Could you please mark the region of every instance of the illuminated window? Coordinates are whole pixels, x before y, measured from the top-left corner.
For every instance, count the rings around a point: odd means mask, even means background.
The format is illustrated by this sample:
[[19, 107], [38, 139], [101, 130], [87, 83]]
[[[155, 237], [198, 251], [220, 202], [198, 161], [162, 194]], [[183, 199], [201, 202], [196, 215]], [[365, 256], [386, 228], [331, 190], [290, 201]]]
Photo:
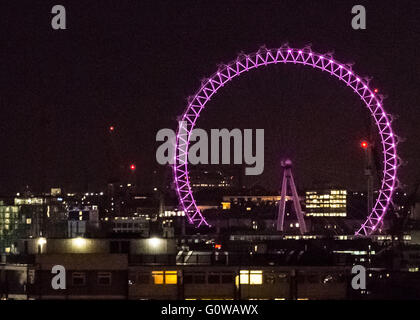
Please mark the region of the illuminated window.
[[227, 210], [231, 209], [231, 203], [229, 202], [222, 202], [222, 208], [223, 210]]
[[250, 272], [250, 284], [253, 285], [258, 285], [262, 284], [262, 271], [256, 271], [254, 270]]
[[240, 284], [249, 284], [249, 270], [241, 270], [240, 273]]
[[165, 271], [165, 284], [177, 284], [177, 271]]
[[240, 273], [240, 284], [260, 285], [261, 285], [263, 281], [262, 272], [261, 270], [241, 270]]
[[152, 271], [152, 275], [154, 284], [177, 284], [177, 271]]
[[154, 280], [154, 284], [163, 284], [164, 282], [164, 275], [163, 271], [152, 271], [152, 276]]

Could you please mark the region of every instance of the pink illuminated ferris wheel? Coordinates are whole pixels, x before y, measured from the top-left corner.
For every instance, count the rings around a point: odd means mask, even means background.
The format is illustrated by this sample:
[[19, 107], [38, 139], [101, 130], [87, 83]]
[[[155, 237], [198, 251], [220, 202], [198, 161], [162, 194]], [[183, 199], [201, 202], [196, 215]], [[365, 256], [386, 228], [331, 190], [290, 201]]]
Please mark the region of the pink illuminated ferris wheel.
[[371, 234], [381, 226], [383, 218], [390, 205], [393, 194], [398, 184], [397, 177], [397, 168], [400, 162], [396, 152], [397, 139], [391, 127], [391, 116], [384, 111], [382, 97], [369, 87], [369, 81], [362, 78], [354, 73], [351, 67], [334, 59], [329, 55], [325, 55], [314, 52], [308, 47], [296, 50], [285, 45], [276, 49], [267, 49], [263, 47], [253, 54], [241, 54], [234, 61], [222, 66], [212, 75], [203, 81], [198, 91], [189, 99], [187, 107], [181, 117], [176, 137], [175, 161], [173, 166], [174, 180], [178, 197], [181, 205], [189, 222], [197, 227], [208, 224], [198, 207], [194, 198], [189, 179], [187, 158], [191, 133], [202, 111], [212, 96], [222, 87], [236, 77], [247, 71], [272, 64], [298, 64], [314, 68], [327, 73], [343, 82], [359, 96], [369, 110], [376, 124], [382, 144], [383, 160], [383, 174], [380, 189], [375, 203], [366, 220], [357, 231], [357, 235], [367, 236]]

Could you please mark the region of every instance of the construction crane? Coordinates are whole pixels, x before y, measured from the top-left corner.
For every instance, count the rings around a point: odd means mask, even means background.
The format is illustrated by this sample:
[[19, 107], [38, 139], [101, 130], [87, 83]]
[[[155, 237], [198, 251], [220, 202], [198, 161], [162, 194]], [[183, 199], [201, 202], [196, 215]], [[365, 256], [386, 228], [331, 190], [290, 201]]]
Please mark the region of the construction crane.
[[364, 150], [366, 159], [365, 162], [365, 175], [367, 178], [367, 209], [369, 215], [372, 210], [373, 204], [373, 195], [374, 181], [373, 168], [374, 170], [373, 163], [373, 142], [365, 140], [362, 140], [360, 144], [361, 148]]

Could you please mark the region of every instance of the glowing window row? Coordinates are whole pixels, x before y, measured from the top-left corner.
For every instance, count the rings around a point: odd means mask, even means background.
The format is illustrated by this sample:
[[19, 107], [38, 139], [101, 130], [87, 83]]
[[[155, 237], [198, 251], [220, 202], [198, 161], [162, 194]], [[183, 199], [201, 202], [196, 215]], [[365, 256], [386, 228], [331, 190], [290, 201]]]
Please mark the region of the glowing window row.
[[[241, 270], [239, 276], [234, 277], [234, 273], [209, 273], [206, 277], [206, 273], [202, 272], [190, 273], [183, 274], [183, 282], [186, 284], [224, 284], [233, 283], [234, 280], [237, 285], [259, 285], [263, 284], [263, 270]], [[156, 285], [172, 285], [178, 283], [178, 275], [177, 271], [171, 270], [169, 271], [152, 271], [151, 274], [152, 283]], [[133, 284], [137, 283], [142, 284], [150, 284], [150, 273], [132, 273], [130, 276], [129, 283]], [[274, 282], [274, 275], [268, 274], [266, 277], [266, 283]], [[276, 276], [282, 279], [287, 279], [285, 274]]]
[[345, 212], [335, 213], [314, 213], [310, 212], [312, 213], [306, 213], [306, 216], [323, 217], [321, 216], [338, 217], [346, 217], [346, 213]]

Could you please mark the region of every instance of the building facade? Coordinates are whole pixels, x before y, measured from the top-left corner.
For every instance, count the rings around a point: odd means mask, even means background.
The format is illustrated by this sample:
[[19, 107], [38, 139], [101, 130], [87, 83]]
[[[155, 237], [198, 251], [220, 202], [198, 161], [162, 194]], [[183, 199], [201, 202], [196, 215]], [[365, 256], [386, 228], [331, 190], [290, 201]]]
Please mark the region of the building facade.
[[306, 191], [305, 196], [306, 216], [319, 217], [347, 217], [347, 190], [341, 189], [326, 189], [324, 190], [320, 190]]

